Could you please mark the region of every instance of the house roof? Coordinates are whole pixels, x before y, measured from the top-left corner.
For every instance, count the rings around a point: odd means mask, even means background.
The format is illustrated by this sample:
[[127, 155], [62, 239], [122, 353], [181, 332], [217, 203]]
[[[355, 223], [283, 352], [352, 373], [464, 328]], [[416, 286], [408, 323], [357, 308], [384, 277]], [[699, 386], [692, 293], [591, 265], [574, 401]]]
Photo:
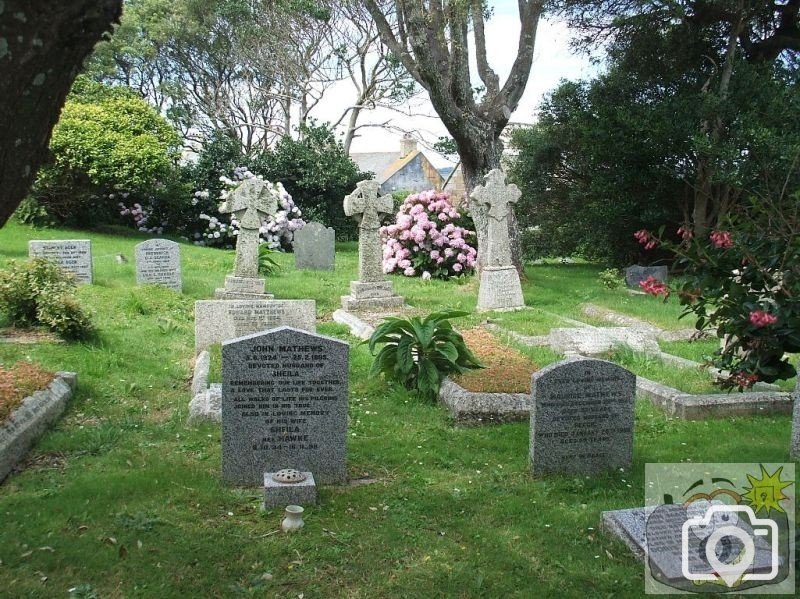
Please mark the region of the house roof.
[[375, 173], [377, 179], [379, 179], [382, 172], [391, 164], [398, 159], [398, 151], [391, 151], [389, 152], [378, 152], [356, 153], [351, 153], [350, 157], [358, 166], [361, 171]]
[[359, 167], [363, 171], [370, 171], [375, 173], [377, 183], [382, 184], [409, 163], [422, 152], [418, 150], [414, 150], [400, 159], [397, 152], [353, 153], [350, 157]]

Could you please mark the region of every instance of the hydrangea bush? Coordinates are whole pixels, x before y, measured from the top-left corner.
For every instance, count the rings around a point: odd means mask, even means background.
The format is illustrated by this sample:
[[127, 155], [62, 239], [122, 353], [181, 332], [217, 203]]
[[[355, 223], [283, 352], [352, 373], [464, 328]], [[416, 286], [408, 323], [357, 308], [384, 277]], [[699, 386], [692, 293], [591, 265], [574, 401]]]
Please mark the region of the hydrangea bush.
[[800, 222], [797, 208], [800, 192], [791, 198], [773, 202], [766, 198], [758, 198], [740, 209], [725, 226], [706, 234], [696, 236], [687, 225], [676, 232], [682, 241], [675, 243], [663, 239], [663, 230], [656, 235], [644, 230], [636, 233], [637, 240], [647, 248], [661, 247], [675, 253], [676, 266], [684, 272], [679, 284], [668, 286], [654, 280], [640, 284], [645, 293], [667, 297], [675, 291], [685, 308], [684, 315], [693, 314], [697, 330], [715, 329], [722, 342], [712, 359], [713, 365], [730, 372], [730, 376], [720, 382], [723, 387], [745, 389], [758, 381], [771, 382], [792, 377], [796, 371], [787, 354], [800, 353]]
[[[189, 218], [188, 224], [177, 231], [187, 236], [197, 245], [222, 248], [231, 248], [235, 247], [240, 225], [234, 216], [218, 213], [218, 202], [226, 200], [228, 196], [243, 180], [256, 177], [262, 179], [261, 175], [256, 175], [245, 167], [236, 167], [231, 178], [224, 176], [220, 177], [223, 188], [217, 201], [213, 200], [208, 189], [196, 191], [191, 198], [189, 210], [196, 214]], [[260, 239], [269, 249], [278, 250], [290, 249], [294, 231], [306, 225], [301, 216], [301, 212], [281, 183], [271, 183], [267, 181], [267, 185], [278, 198], [278, 209], [275, 215], [264, 221], [260, 229]], [[134, 225], [139, 231], [161, 235], [170, 224], [165, 221], [153, 223], [151, 206], [137, 202], [129, 206], [122, 201], [118, 204], [121, 216], [132, 219]], [[123, 200], [127, 199], [128, 194], [119, 194]]]
[[430, 190], [408, 196], [399, 209], [394, 224], [380, 228], [384, 245], [383, 254], [383, 269], [385, 273], [398, 272], [407, 277], [420, 276], [424, 279], [453, 277], [472, 272], [475, 266], [477, 250], [467, 242], [476, 234], [459, 224], [462, 215], [451, 204], [447, 193]]

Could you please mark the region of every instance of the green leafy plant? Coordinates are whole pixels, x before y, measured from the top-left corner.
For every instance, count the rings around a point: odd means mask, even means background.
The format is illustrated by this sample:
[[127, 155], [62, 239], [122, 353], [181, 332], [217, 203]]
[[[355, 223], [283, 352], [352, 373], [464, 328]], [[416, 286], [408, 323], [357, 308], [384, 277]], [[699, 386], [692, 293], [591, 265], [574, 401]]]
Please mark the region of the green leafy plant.
[[82, 309], [75, 295], [76, 284], [72, 275], [63, 271], [53, 262], [38, 257], [21, 264], [11, 261], [6, 271], [0, 274], [0, 311], [6, 315], [11, 325], [18, 326], [44, 325], [66, 339], [82, 339], [90, 337], [93, 332], [93, 326], [90, 319]]
[[444, 377], [450, 373], [461, 373], [484, 367], [466, 346], [461, 335], [453, 329], [449, 319], [467, 315], [468, 312], [452, 310], [432, 313], [423, 319], [419, 317], [403, 318], [393, 317], [387, 318], [376, 329], [368, 341], [370, 351], [374, 356], [376, 344], [385, 344], [376, 355], [369, 376], [374, 376], [382, 372], [388, 378], [399, 381], [408, 389], [415, 389], [423, 398], [435, 400]]
[[615, 289], [621, 287], [624, 282], [620, 269], [610, 268], [599, 272], [598, 278], [603, 286], [608, 289]]
[[278, 252], [277, 250], [273, 250], [268, 247], [267, 244], [260, 244], [258, 252], [258, 273], [267, 276], [276, 274], [281, 268], [280, 264], [273, 259], [272, 255]]

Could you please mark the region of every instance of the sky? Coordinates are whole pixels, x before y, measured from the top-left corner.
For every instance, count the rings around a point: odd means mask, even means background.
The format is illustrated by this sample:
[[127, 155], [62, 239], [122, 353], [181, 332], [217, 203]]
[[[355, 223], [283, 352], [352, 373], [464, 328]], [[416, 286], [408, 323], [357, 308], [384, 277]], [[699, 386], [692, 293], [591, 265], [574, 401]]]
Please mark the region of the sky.
[[[575, 54], [569, 47], [570, 33], [565, 23], [543, 20], [539, 22], [533, 64], [526, 90], [517, 109], [511, 116], [511, 122], [534, 123], [536, 110], [546, 93], [556, 87], [561, 79], [579, 79], [593, 76], [599, 70], [584, 56]], [[425, 147], [425, 141], [429, 145], [447, 133], [423, 90], [415, 99], [398, 110], [378, 109], [362, 112], [359, 124], [368, 123], [376, 124], [391, 120], [394, 127], [410, 132], [423, 142], [422, 147], [435, 166], [440, 167], [450, 164], [447, 160]], [[516, 0], [501, 0], [491, 3], [495, 8], [494, 16], [486, 23], [487, 53], [488, 61], [503, 83], [515, 58], [519, 32], [519, 19]], [[364, 126], [353, 141], [351, 152], [391, 151], [399, 148], [402, 131]], [[338, 83], [327, 91], [324, 99], [310, 115], [319, 121], [335, 121], [351, 103], [355, 92], [348, 81]], [[473, 84], [481, 83], [473, 72]]]

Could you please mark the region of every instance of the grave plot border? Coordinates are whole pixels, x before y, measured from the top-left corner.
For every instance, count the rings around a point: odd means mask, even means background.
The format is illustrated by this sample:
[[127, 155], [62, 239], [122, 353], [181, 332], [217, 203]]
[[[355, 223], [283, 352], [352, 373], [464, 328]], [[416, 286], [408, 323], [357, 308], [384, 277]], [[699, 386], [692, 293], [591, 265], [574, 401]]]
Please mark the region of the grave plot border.
[[0, 483], [4, 480], [12, 470], [28, 453], [48, 428], [53, 423], [62, 415], [77, 385], [77, 374], [72, 372], [57, 372], [54, 379], [46, 389], [40, 390], [23, 399], [22, 403], [0, 427]]

